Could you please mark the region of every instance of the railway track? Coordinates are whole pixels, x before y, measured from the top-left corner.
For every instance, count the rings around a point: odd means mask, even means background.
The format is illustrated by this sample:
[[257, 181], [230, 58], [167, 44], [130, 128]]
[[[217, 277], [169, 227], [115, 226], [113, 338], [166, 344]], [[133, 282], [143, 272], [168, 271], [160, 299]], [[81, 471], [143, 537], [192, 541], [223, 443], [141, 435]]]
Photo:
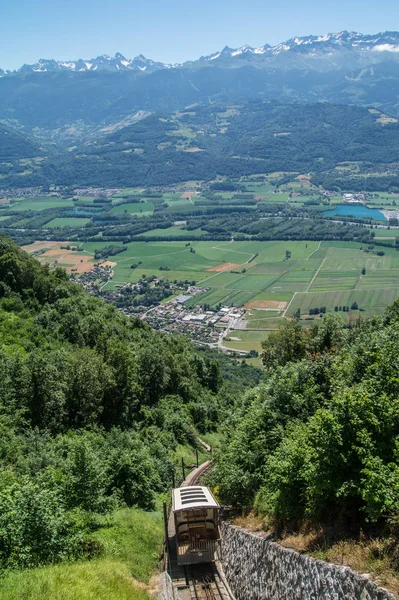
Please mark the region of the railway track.
[[224, 582], [215, 564], [201, 564], [194, 567], [186, 568], [186, 577], [189, 584], [190, 596], [190, 600], [234, 600], [234, 599]]
[[211, 471], [214, 465], [213, 461], [208, 461], [204, 463], [197, 468], [192, 471], [183, 483], [182, 486], [187, 486], [196, 485], [200, 483], [201, 477], [205, 475]]

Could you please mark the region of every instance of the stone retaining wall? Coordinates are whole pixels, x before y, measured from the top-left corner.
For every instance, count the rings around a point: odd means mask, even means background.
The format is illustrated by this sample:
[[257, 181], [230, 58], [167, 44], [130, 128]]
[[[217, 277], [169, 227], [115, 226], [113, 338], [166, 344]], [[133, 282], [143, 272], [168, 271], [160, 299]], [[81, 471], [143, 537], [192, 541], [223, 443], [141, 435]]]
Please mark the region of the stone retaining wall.
[[224, 573], [237, 600], [395, 600], [394, 596], [365, 577], [357, 574], [347, 567], [341, 567], [318, 560], [283, 547], [278, 544], [258, 535], [250, 533], [226, 523], [222, 523], [222, 562]]
[[159, 600], [178, 600], [178, 597], [175, 591], [171, 578], [167, 572], [163, 572], [159, 578], [160, 589]]

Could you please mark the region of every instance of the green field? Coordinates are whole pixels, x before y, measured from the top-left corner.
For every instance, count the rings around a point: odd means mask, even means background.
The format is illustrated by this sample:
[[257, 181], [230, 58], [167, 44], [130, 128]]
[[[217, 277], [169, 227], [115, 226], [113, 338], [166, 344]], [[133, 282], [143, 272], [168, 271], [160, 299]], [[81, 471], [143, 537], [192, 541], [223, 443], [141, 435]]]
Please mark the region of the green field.
[[377, 229], [375, 232], [375, 239], [389, 239], [395, 240], [395, 238], [399, 236], [399, 230], [397, 229], [384, 229], [380, 228], [382, 229]]
[[70, 227], [74, 228], [78, 227], [82, 227], [87, 224], [90, 220], [89, 218], [75, 217], [58, 217], [45, 224], [49, 227]]
[[138, 216], [145, 216], [153, 214], [154, 207], [153, 203], [149, 202], [135, 202], [137, 203], [132, 203], [118, 204], [110, 210], [110, 214], [115, 214], [124, 213], [135, 214]]
[[[369, 313], [375, 309], [385, 306], [395, 299], [399, 288], [399, 254], [392, 248], [386, 248], [384, 256], [378, 256], [361, 248], [359, 244], [340, 242], [214, 242], [194, 241], [190, 243], [176, 241], [172, 242], [133, 242], [128, 245], [128, 250], [113, 257], [116, 263], [113, 280], [108, 284], [107, 290], [126, 281], [135, 282], [143, 276], [154, 274], [171, 280], [194, 281], [209, 290], [192, 299], [191, 304], [200, 304], [241, 306], [251, 300], [262, 301], [292, 302], [287, 313], [292, 315], [299, 307], [303, 315], [311, 308], [325, 306], [332, 311], [336, 305], [345, 305], [357, 301], [360, 308]], [[94, 250], [106, 246], [106, 242], [92, 242], [84, 244], [85, 250], [94, 254]], [[286, 260], [286, 250], [291, 251], [291, 258]], [[130, 269], [132, 263], [140, 263], [136, 269]], [[219, 272], [214, 269], [227, 269]], [[362, 275], [363, 267], [367, 272]], [[256, 320], [261, 318], [258, 313]]]
[[233, 350], [248, 352], [251, 350], [261, 351], [261, 343], [267, 337], [268, 331], [235, 331], [227, 338], [223, 345]]
[[[128, 250], [112, 258], [117, 264], [114, 269], [114, 285], [128, 281], [136, 281], [143, 273], [147, 275], [154, 274], [171, 279], [186, 279], [199, 281], [206, 280], [212, 280], [220, 274], [208, 270], [227, 262], [244, 263], [254, 255], [250, 252], [238, 250], [239, 246], [224, 242], [193, 242], [188, 246], [186, 242], [174, 242], [133, 242], [128, 245]], [[84, 244], [84, 249], [94, 254], [94, 250], [107, 246], [106, 242], [92, 242]], [[141, 262], [137, 269], [131, 269], [131, 264]]]
[[394, 302], [399, 296], [399, 280], [397, 287], [381, 289], [376, 288], [365, 290], [344, 290], [313, 293], [302, 295], [300, 294], [296, 295], [289, 309], [288, 315], [293, 315], [299, 307], [302, 314], [307, 313], [310, 308], [326, 306], [328, 312], [332, 312], [335, 306], [351, 306], [352, 302], [357, 302], [361, 311], [352, 311], [343, 314], [348, 317], [361, 315], [370, 316], [374, 314], [380, 314], [386, 307]]
[[160, 229], [161, 228], [151, 230], [137, 236], [138, 237], [145, 237], [174, 236], [174, 237], [178, 236], [184, 239], [188, 236], [200, 236], [205, 233], [200, 229], [191, 230], [189, 231], [178, 226], [173, 226], [168, 228]]
[[[112, 260], [116, 263], [113, 280], [106, 285], [107, 290], [127, 281], [134, 282], [151, 274], [171, 280], [194, 282], [208, 290], [189, 301], [186, 306], [209, 304], [213, 308], [220, 304], [241, 307], [251, 302], [246, 314], [247, 330], [234, 333], [230, 336], [240, 338], [226, 342], [226, 346], [234, 350], [259, 350], [261, 341], [268, 332], [276, 329], [282, 317], [294, 315], [299, 308], [304, 325], [311, 324], [308, 314], [310, 309], [325, 306], [328, 311], [335, 311], [335, 307], [351, 306], [355, 301], [360, 309], [340, 313], [346, 320], [363, 315], [378, 314], [399, 296], [399, 253], [393, 248], [384, 248], [384, 256], [379, 256], [356, 243], [346, 242], [277, 241], [269, 242], [216, 242], [192, 241], [189, 245], [184, 240], [169, 242], [131, 242], [127, 251], [114, 256]], [[84, 243], [85, 251], [92, 252], [108, 243]], [[139, 263], [138, 268], [130, 269], [131, 263]], [[291, 258], [286, 259], [286, 250], [291, 251]], [[227, 269], [219, 272], [215, 269]]]
[[399, 194], [395, 193], [381, 192], [376, 192], [374, 195], [377, 197], [369, 198], [367, 199], [366, 204], [374, 208], [383, 207], [392, 207], [399, 206]]
[[14, 203], [11, 199], [12, 204], [10, 208], [14, 211], [27, 211], [25, 210], [40, 211], [52, 208], [61, 208], [68, 207], [73, 208], [74, 204], [71, 199], [65, 199], [54, 197], [37, 197], [33, 198], [26, 198]]

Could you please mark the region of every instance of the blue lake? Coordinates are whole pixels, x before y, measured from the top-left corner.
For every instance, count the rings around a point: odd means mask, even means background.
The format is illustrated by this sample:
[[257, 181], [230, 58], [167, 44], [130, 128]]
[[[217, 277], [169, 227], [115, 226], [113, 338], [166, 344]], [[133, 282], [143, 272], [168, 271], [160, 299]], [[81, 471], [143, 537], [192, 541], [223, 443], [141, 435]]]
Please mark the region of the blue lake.
[[330, 216], [352, 216], [352, 217], [369, 219], [385, 221], [387, 220], [383, 213], [376, 209], [372, 209], [367, 207], [363, 205], [337, 205], [334, 210], [323, 211], [323, 214]]

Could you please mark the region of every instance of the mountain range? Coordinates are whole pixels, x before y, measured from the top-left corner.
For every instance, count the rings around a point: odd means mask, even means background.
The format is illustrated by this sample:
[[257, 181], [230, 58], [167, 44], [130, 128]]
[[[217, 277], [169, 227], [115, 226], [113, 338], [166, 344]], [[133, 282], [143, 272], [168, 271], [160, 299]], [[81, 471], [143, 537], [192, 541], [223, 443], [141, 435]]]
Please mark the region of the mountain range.
[[133, 123], [152, 113], [171, 112], [184, 109], [188, 106], [215, 103], [231, 103], [255, 99], [305, 103], [324, 102], [372, 106], [395, 116], [399, 115], [399, 32], [392, 31], [370, 35], [344, 31], [339, 33], [318, 36], [296, 37], [274, 46], [227, 48], [194, 61], [170, 65], [148, 59], [141, 55], [129, 60], [119, 53], [112, 57], [103, 55], [94, 59], [71, 61], [41, 60], [33, 65], [23, 65], [17, 72], [0, 72], [0, 122], [41, 139], [67, 144], [103, 135]]
[[352, 67], [365, 63], [378, 63], [386, 59], [399, 60], [399, 33], [394, 31], [368, 35], [352, 32], [345, 31], [341, 32], [317, 36], [296, 37], [274, 46], [267, 44], [257, 48], [246, 45], [239, 48], [231, 48], [226, 46], [221, 50], [193, 61], [171, 64], [155, 61], [139, 55], [130, 60], [118, 52], [112, 57], [105, 54], [91, 59], [56, 61], [52, 59], [41, 59], [35, 64], [25, 64], [19, 69], [13, 72], [0, 70], [0, 76], [28, 73], [59, 72], [72, 72], [105, 71], [109, 72], [130, 71], [151, 73], [164, 69], [201, 68], [209, 62], [209, 66], [226, 65], [237, 68], [246, 62], [259, 68], [266, 68], [272, 65], [282, 68], [288, 68], [294, 64], [309, 68], [321, 68], [322, 66], [328, 70], [335, 70], [342, 67], [344, 59], [350, 58]]
[[[34, 65], [25, 65], [15, 72], [2, 72], [0, 79], [0, 185], [16, 187], [61, 182], [68, 185], [94, 182], [101, 185], [163, 184], [190, 178], [206, 178], [213, 173], [236, 174], [283, 169], [289, 163], [298, 170], [327, 170], [329, 156], [334, 155], [336, 161], [349, 160], [383, 164], [399, 161], [395, 153], [399, 112], [399, 31], [367, 35], [347, 31], [319, 36], [296, 37], [275, 46], [228, 48], [193, 61], [170, 65], [150, 60], [141, 55], [129, 60], [118, 52], [113, 58], [105, 55], [89, 60], [67, 61], [41, 60]], [[352, 126], [349, 137], [343, 131], [357, 114], [351, 108], [362, 108], [361, 126], [362, 136], [371, 136], [374, 145], [366, 148]], [[312, 160], [302, 156], [306, 131], [310, 132], [318, 153]], [[306, 129], [295, 129], [297, 119], [305, 121]], [[326, 151], [317, 145], [321, 138], [327, 146]], [[312, 125], [312, 113], [319, 115], [317, 123]], [[277, 106], [278, 124], [274, 118], [273, 105]], [[341, 139], [339, 153], [334, 145]], [[379, 146], [389, 150], [380, 155]], [[273, 148], [273, 156], [263, 153]], [[325, 112], [319, 107], [328, 104]]]

